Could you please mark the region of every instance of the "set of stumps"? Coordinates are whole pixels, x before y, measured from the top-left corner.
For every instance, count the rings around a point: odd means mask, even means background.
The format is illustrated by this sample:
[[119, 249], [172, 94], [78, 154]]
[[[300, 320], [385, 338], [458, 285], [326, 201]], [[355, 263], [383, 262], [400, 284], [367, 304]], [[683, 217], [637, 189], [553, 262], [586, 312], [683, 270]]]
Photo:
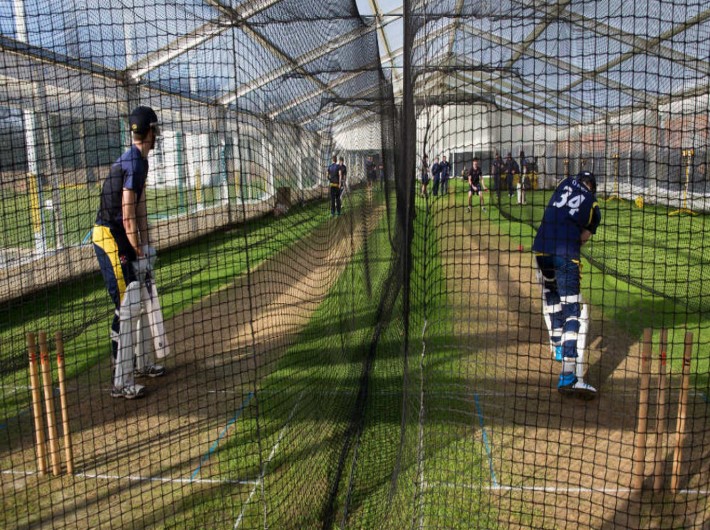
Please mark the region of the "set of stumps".
[[[635, 436], [631, 490], [640, 491], [644, 488], [646, 459], [649, 425], [649, 411], [651, 388], [651, 367], [654, 356], [652, 350], [652, 329], [644, 329], [641, 353], [638, 401], [638, 416]], [[672, 439], [667, 431], [670, 389], [669, 384], [669, 374], [667, 368], [667, 329], [661, 329], [656, 359], [658, 363], [657, 377], [655, 427], [655, 459], [652, 475], [654, 492], [661, 492], [666, 484], [667, 470], [665, 439]], [[693, 333], [685, 332], [684, 350], [673, 447], [666, 450], [672, 450], [670, 485], [670, 491], [676, 493], [680, 489], [683, 460], [683, 453], [687, 435], [686, 428], [690, 381], [690, 371], [693, 340]]]

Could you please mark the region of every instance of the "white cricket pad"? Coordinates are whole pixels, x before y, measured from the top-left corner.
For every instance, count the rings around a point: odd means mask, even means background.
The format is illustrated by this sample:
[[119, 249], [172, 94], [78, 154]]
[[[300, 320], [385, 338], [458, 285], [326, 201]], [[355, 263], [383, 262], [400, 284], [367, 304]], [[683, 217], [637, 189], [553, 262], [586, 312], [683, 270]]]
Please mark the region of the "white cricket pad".
[[150, 281], [150, 290], [145, 285], [143, 290], [144, 308], [150, 328], [156, 358], [161, 359], [170, 355], [170, 348], [164, 326], [162, 310], [154, 281]]

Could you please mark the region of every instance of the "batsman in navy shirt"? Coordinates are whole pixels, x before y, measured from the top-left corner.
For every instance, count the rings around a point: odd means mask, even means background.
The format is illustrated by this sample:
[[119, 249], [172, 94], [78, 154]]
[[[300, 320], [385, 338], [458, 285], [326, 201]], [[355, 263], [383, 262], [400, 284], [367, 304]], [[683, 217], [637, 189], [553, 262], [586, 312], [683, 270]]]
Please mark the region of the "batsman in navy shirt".
[[564, 179], [558, 186], [550, 199], [537, 232], [533, 246], [538, 268], [538, 276], [543, 292], [543, 310], [550, 337], [550, 343], [556, 359], [563, 363], [558, 383], [558, 392], [592, 399], [596, 394], [596, 389], [584, 381], [584, 356], [589, 320], [589, 311], [580, 294], [581, 267], [580, 262], [580, 249], [596, 232], [601, 222], [601, 212], [595, 196], [596, 182], [594, 175], [587, 171], [582, 171], [578, 175]]

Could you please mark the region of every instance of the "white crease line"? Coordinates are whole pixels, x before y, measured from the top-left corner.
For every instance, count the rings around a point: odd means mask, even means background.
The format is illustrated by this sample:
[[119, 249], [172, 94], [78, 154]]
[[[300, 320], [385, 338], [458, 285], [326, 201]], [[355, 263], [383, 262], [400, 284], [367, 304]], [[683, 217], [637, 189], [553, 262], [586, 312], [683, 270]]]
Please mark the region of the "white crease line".
[[[123, 476], [119, 475], [98, 474], [90, 473], [83, 473], [79, 472], [72, 475], [79, 478], [106, 480], [121, 480], [133, 482], [150, 482], [173, 483], [193, 483], [216, 484], [230, 484], [249, 485], [258, 484], [259, 480], [231, 480], [209, 479], [169, 478], [171, 477], [146, 477], [134, 475]], [[40, 474], [36, 471], [26, 471], [2, 470], [0, 473], [6, 475], [33, 476]]]
[[[623, 494], [628, 494], [640, 491], [632, 488], [592, 488], [557, 486], [518, 486], [496, 485], [482, 485], [476, 486], [469, 484], [455, 484], [447, 482], [437, 482], [436, 484], [426, 483], [427, 489], [433, 489], [438, 486], [486, 491], [535, 492], [554, 493], [573, 493], [577, 494], [582, 493]], [[707, 496], [710, 495], [710, 490], [702, 489], [682, 489], [677, 491], [678, 494]]]
[[249, 504], [259, 485], [262, 484], [266, 473], [266, 468], [275, 455], [280, 443], [301, 400], [304, 390], [300, 394], [297, 401], [292, 410], [286, 423], [279, 433], [277, 440], [263, 466], [263, 468], [259, 478], [256, 482], [242, 508], [239, 516], [235, 522], [233, 529], [237, 529], [241, 525], [247, 505]]

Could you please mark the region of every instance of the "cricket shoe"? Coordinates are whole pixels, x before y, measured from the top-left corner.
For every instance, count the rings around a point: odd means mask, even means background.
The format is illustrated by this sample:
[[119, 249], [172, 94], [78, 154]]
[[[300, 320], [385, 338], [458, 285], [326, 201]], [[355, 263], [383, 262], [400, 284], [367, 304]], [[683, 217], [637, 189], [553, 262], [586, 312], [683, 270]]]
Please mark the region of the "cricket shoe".
[[135, 369], [135, 377], [150, 377], [152, 378], [165, 376], [167, 372], [165, 368], [161, 365], [151, 365], [141, 369]]
[[558, 384], [558, 391], [561, 395], [576, 397], [586, 400], [590, 400], [595, 398], [597, 394], [597, 390], [591, 385], [579, 379], [572, 374], [561, 374]]
[[145, 394], [145, 387], [141, 385], [127, 385], [121, 388], [116, 387], [114, 386], [111, 391], [111, 397], [116, 398], [135, 399], [143, 397]]

